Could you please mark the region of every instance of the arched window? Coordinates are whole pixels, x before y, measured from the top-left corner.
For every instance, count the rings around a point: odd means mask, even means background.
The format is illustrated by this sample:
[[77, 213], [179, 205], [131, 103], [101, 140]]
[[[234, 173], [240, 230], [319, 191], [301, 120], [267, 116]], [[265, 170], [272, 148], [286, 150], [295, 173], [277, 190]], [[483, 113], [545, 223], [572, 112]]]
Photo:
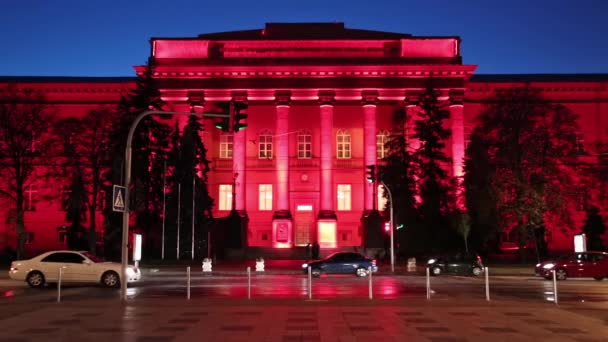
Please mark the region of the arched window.
[[337, 159], [351, 159], [351, 136], [349, 132], [341, 129], [337, 133]]
[[376, 137], [377, 153], [377, 159], [383, 159], [387, 156], [388, 150], [386, 146], [389, 136], [389, 132], [386, 130], [383, 130], [379, 131]]
[[273, 155], [273, 138], [269, 131], [266, 130], [259, 134], [258, 139], [258, 152], [259, 150], [258, 159], [272, 159]]
[[310, 159], [312, 156], [311, 148], [312, 146], [312, 136], [310, 132], [311, 131], [304, 130], [306, 131], [301, 131], [298, 135], [298, 159]]

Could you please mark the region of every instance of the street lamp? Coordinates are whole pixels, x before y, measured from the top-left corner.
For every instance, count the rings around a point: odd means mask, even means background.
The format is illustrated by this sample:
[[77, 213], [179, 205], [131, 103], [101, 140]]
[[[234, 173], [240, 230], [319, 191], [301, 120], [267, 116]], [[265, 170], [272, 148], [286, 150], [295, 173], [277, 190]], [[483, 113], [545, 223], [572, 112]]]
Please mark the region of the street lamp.
[[129, 215], [129, 191], [131, 179], [132, 139], [136, 128], [138, 124], [144, 117], [157, 114], [162, 115], [182, 115], [204, 117], [220, 117], [224, 118], [229, 116], [231, 114], [205, 113], [181, 112], [153, 111], [145, 111], [137, 116], [137, 117], [131, 125], [127, 139], [125, 153], [125, 182], [124, 184], [126, 188], [125, 193], [125, 208], [123, 212], [122, 232], [121, 253], [121, 288], [120, 297], [122, 301], [126, 301], [127, 295], [126, 296], [128, 278], [127, 274], [128, 254]]
[[387, 185], [386, 185], [384, 181], [380, 180], [381, 183], [384, 188], [387, 192], [389, 197], [390, 207], [389, 225], [390, 229], [390, 252], [391, 272], [395, 273], [394, 272], [395, 257], [394, 250], [394, 228], [393, 205], [393, 201], [391, 192]]

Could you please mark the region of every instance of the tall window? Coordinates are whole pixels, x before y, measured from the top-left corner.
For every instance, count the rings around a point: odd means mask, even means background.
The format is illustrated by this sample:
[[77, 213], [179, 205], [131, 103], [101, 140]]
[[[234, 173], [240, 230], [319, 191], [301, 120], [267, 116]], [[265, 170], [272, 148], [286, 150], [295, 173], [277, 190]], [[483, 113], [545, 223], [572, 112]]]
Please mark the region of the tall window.
[[309, 131], [302, 131], [298, 136], [298, 158], [301, 159], [310, 159], [312, 155], [311, 150], [312, 137]]
[[379, 185], [377, 189], [377, 206], [378, 210], [383, 211], [386, 206], [388, 202], [388, 200], [384, 195], [385, 191], [384, 186], [380, 185]]
[[389, 136], [389, 132], [385, 130], [381, 130], [377, 135], [376, 138], [377, 155], [377, 159], [384, 159], [387, 155], [388, 149], [386, 148], [386, 144], [388, 140]]
[[347, 130], [338, 130], [337, 135], [337, 159], [351, 159], [351, 137]]
[[230, 184], [220, 184], [219, 189], [219, 210], [231, 210], [232, 208], [232, 185]]
[[268, 210], [272, 210], [272, 202], [273, 198], [272, 189], [272, 184], [259, 184], [259, 210], [264, 211]]
[[273, 141], [272, 136], [269, 131], [264, 131], [259, 135], [258, 142], [259, 155], [259, 159], [272, 159], [273, 153]]
[[24, 195], [24, 210], [27, 211], [36, 211], [36, 205], [38, 201], [38, 188], [36, 184], [32, 184], [25, 188]]
[[338, 201], [337, 205], [337, 209], [341, 211], [350, 211], [351, 209], [351, 185], [349, 184], [338, 184], [337, 191], [337, 199]]
[[231, 159], [233, 156], [233, 135], [223, 134], [224, 135], [220, 135], [220, 158], [225, 159]]

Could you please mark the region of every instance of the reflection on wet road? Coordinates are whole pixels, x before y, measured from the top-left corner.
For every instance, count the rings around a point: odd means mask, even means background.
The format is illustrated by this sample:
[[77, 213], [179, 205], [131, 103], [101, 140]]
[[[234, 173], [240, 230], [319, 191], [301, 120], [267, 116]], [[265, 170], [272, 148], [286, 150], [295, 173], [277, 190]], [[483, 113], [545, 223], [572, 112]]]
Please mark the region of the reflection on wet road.
[[[308, 299], [309, 284], [307, 276], [302, 274], [251, 274], [251, 297], [265, 299]], [[200, 272], [191, 274], [191, 297], [222, 298], [246, 298], [248, 294], [248, 279], [246, 273], [218, 273], [206, 274]], [[537, 301], [554, 301], [553, 282], [541, 278], [497, 276], [490, 278], [490, 293], [492, 298], [517, 299]], [[162, 271], [145, 273], [142, 282], [129, 285], [128, 296], [133, 299], [159, 297], [185, 297], [187, 292], [185, 272]], [[349, 275], [332, 275], [312, 279], [312, 299], [330, 299], [369, 298], [370, 278], [360, 278]], [[374, 299], [391, 299], [407, 297], [426, 298], [426, 278], [422, 276], [384, 274], [372, 276], [372, 291]], [[434, 298], [466, 298], [481, 299], [485, 298], [485, 279], [481, 277], [442, 276], [429, 278]], [[583, 279], [570, 279], [558, 283], [558, 294], [559, 302], [608, 302], [608, 281], [599, 281]], [[51, 301], [56, 299], [56, 287], [50, 286], [42, 290], [29, 288], [24, 283], [8, 281], [3, 281], [0, 285], [0, 303], [4, 300]], [[118, 296], [118, 289], [106, 289], [99, 286], [69, 286], [62, 288], [62, 295], [67, 299], [90, 298], [114, 298]]]

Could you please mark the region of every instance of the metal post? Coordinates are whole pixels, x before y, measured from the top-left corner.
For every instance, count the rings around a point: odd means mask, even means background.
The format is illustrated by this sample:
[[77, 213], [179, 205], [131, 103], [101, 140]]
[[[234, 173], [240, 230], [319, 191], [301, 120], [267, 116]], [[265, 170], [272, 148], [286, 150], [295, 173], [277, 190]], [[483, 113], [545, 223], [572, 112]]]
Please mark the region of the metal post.
[[191, 268], [189, 265], [187, 268], [187, 299], [190, 300], [191, 296], [191, 271], [190, 273]]
[[393, 210], [394, 206], [393, 203], [392, 194], [390, 190], [386, 184], [382, 181], [381, 182], [381, 183], [383, 187], [387, 192], [389, 197], [390, 207], [389, 228], [390, 226], [390, 252], [391, 272], [395, 273], [394, 272], [395, 263], [394, 242], [394, 217]]
[[430, 281], [430, 270], [427, 266], [426, 271], [426, 288], [427, 300], [430, 300], [431, 298]]
[[61, 288], [63, 271], [63, 267], [60, 267], [59, 270], [58, 280], [57, 289], [58, 289], [57, 296], [57, 303], [60, 303], [61, 301]]
[[[122, 228], [121, 255], [121, 279], [128, 279], [127, 273], [128, 255], [129, 218], [129, 193], [131, 178], [132, 141], [135, 130], [138, 124], [144, 117], [155, 114], [168, 115], [182, 115], [206, 117], [220, 117], [224, 118], [229, 116], [229, 113], [217, 114], [219, 113], [203, 113], [181, 112], [151, 111], [146, 111], [138, 115], [131, 125], [127, 138], [125, 151], [124, 178], [124, 184], [126, 188], [124, 202], [125, 200], [125, 208], [123, 213]], [[127, 281], [121, 281], [121, 300], [126, 302], [127, 296]]]
[[488, 267], [485, 267], [485, 281], [486, 299], [488, 301], [490, 301], [489, 282], [489, 274]]
[[163, 206], [162, 217], [162, 227], [161, 248], [161, 260], [164, 260], [165, 254], [165, 227], [166, 205], [166, 161], [165, 159], [163, 166], [163, 203], [162, 208]]
[[191, 236], [191, 255], [193, 261], [194, 259], [195, 237], [195, 193], [196, 179], [194, 173], [193, 175], [193, 180], [192, 201], [192, 215]]
[[310, 301], [312, 298], [312, 281], [311, 268], [309, 265], [308, 270], [308, 297]]
[[251, 299], [251, 267], [248, 266], [247, 268], [248, 282], [248, 299]]
[[553, 273], [553, 282], [554, 298], [554, 302], [557, 306], [558, 305], [558, 301], [557, 284], [556, 271], [554, 268]]
[[368, 267], [369, 277], [369, 298], [370, 300], [373, 299], [372, 282], [372, 268], [370, 267]]
[[181, 218], [181, 183], [178, 183], [178, 198], [177, 217], [177, 221], [176, 242], [176, 259], [179, 260], [180, 258], [180, 238]]

